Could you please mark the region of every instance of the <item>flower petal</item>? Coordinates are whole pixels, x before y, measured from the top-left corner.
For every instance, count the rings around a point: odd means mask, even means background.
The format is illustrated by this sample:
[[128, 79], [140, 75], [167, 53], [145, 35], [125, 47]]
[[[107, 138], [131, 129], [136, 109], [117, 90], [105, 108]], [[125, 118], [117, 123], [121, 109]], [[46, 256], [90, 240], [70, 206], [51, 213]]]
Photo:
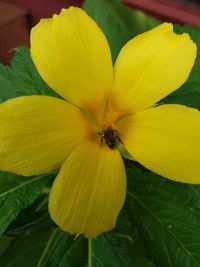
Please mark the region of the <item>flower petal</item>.
[[125, 144], [128, 150], [138, 162], [139, 162], [147, 168], [167, 178], [177, 181], [194, 184], [200, 183], [200, 111], [181, 105], [170, 105], [164, 105], [139, 112], [132, 117], [132, 126], [128, 129]]
[[85, 101], [95, 101], [103, 96], [107, 90], [111, 88], [113, 80], [113, 68], [109, 45], [104, 35], [93, 20], [83, 11], [78, 8], [72, 7], [68, 9], [62, 9], [61, 15], [55, 15], [50, 19], [42, 19], [39, 24], [32, 29], [31, 36], [31, 52], [32, 58], [38, 70], [42, 77], [47, 83], [51, 87], [64, 98], [72, 102], [77, 105], [82, 107]]
[[26, 96], [9, 100], [0, 105], [0, 170], [12, 172], [24, 175], [34, 175], [48, 172], [61, 166], [68, 155], [85, 137], [86, 125], [81, 113], [79, 110], [67, 102], [53, 97], [43, 96]]
[[117, 150], [112, 150], [89, 141], [82, 144], [72, 152], [62, 167], [60, 172], [54, 183], [50, 194], [49, 209], [52, 219], [59, 225], [62, 230], [78, 235], [83, 234], [87, 237], [94, 237], [103, 232], [112, 229], [115, 225], [117, 216], [125, 200], [126, 182], [125, 172], [122, 158]]
[[119, 55], [114, 68], [114, 82], [113, 93], [117, 98], [119, 102], [118, 104], [128, 107], [135, 112], [146, 108], [153, 105], [158, 101], [180, 87], [187, 79], [195, 60], [196, 54], [196, 45], [190, 38], [188, 34], [177, 35], [173, 31], [173, 25], [165, 23], [153, 29], [138, 36], [127, 43], [122, 49]]

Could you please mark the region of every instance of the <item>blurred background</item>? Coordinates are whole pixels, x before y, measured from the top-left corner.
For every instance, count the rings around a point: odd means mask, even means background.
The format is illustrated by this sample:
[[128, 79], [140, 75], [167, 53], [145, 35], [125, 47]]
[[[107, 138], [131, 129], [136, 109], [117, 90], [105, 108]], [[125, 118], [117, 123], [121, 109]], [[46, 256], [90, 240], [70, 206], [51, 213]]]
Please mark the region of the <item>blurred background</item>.
[[[35, 25], [42, 17], [50, 17], [54, 13], [58, 13], [61, 8], [71, 6], [69, 5], [80, 6], [83, 2], [83, 0], [37, 0], [33, 1], [23, 0], [0, 0], [0, 62], [4, 64], [9, 64], [12, 54], [13, 48], [23, 45], [29, 45], [29, 36], [31, 27]], [[200, 0], [123, 0], [124, 4], [130, 7], [144, 12], [162, 20], [182, 24], [188, 24], [196, 26], [200, 26]]]

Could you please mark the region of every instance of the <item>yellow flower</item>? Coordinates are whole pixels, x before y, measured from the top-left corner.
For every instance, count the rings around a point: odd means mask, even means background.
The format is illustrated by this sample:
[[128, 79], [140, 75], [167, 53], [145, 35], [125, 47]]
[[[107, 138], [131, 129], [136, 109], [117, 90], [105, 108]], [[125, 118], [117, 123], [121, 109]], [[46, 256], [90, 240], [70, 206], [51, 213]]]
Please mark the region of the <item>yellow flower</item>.
[[129, 41], [122, 49], [113, 68], [109, 46], [105, 37], [94, 21], [90, 18], [81, 9], [73, 8], [63, 9], [60, 15], [54, 15], [52, 19], [42, 19], [38, 25], [33, 28], [31, 35], [31, 53], [33, 61], [42, 77], [64, 100], [48, 96], [24, 96], [9, 100], [0, 106], [0, 169], [28, 176], [49, 172], [57, 168], [62, 167], [54, 183], [50, 194], [49, 209], [52, 219], [64, 230], [76, 235], [83, 234], [87, 237], [94, 237], [100, 233], [112, 229], [115, 225], [117, 216], [125, 200], [126, 186], [126, 177], [123, 162], [118, 148], [119, 144], [123, 144], [134, 159], [143, 164], [146, 168], [172, 180], [190, 183], [200, 183], [200, 118], [199, 111], [182, 105], [165, 105], [155, 106], [155, 103], [174, 91], [185, 82], [193, 66], [196, 54], [196, 45], [192, 42], [187, 34], [178, 35], [173, 32], [172, 24], [165, 23]]

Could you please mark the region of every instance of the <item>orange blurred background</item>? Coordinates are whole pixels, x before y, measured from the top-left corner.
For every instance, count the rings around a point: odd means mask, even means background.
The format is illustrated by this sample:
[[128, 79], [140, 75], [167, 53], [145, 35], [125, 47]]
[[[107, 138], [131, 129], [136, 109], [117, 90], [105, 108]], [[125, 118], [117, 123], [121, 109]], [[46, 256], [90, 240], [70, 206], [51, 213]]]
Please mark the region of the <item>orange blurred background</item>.
[[[64, 7], [69, 7], [70, 5], [81, 6], [83, 0], [36, 0], [32, 1], [26, 0], [0, 0], [0, 62], [8, 65], [12, 56], [12, 49], [22, 45], [29, 45], [29, 36], [31, 27], [39, 21], [41, 17], [51, 17], [53, 13], [57, 13]], [[196, 25], [200, 26], [200, 1], [196, 0], [123, 0], [124, 3], [133, 8], [141, 10], [162, 20], [178, 23]], [[106, 0], [109, 1], [113, 0]]]
[[52, 14], [60, 11], [61, 8], [65, 7], [69, 7], [70, 5], [79, 6], [82, 4], [82, 0], [54, 0], [56, 1], [48, 0], [37, 0], [33, 1], [23, 0], [0, 0], [0, 62], [4, 64], [9, 64], [11, 58], [13, 53], [12, 52], [13, 48], [15, 48], [21, 45], [29, 45], [29, 38], [30, 28], [34, 25], [39, 21], [41, 17], [51, 17]]

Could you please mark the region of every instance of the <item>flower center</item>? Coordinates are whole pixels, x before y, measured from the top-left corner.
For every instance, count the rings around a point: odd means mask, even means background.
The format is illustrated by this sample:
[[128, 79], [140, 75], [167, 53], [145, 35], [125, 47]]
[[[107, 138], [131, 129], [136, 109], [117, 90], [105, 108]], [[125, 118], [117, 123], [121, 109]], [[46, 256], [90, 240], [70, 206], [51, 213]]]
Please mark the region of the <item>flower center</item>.
[[111, 149], [116, 149], [120, 143], [123, 144], [123, 137], [126, 130], [126, 121], [130, 114], [131, 113], [127, 111], [113, 106], [113, 102], [111, 102], [110, 98], [107, 98], [94, 104], [87, 105], [82, 111], [85, 117], [89, 123], [89, 127], [88, 134], [89, 139], [99, 143], [100, 147], [105, 145]]

